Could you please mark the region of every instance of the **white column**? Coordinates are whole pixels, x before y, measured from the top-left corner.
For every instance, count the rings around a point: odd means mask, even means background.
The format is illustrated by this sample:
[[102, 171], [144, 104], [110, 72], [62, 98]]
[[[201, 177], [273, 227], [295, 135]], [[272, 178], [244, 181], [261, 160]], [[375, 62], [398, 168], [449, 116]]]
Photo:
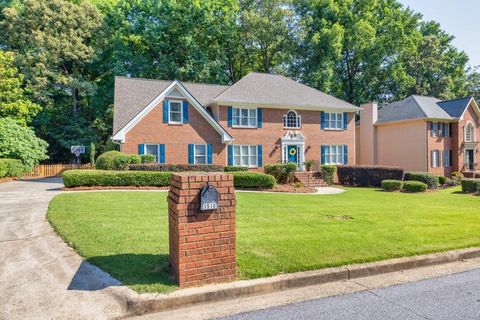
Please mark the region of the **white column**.
[[304, 155], [305, 150], [305, 146], [303, 143], [299, 145], [300, 152], [299, 161], [300, 159], [300, 164], [299, 166], [302, 171], [306, 170], [305, 169], [304, 162], [305, 162]]

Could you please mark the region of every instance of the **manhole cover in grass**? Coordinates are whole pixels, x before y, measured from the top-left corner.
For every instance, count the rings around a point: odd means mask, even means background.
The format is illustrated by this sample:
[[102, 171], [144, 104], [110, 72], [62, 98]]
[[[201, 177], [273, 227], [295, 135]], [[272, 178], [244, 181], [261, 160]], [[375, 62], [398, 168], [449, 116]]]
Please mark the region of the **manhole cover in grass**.
[[326, 218], [330, 220], [349, 220], [353, 219], [353, 217], [348, 215], [326, 215]]

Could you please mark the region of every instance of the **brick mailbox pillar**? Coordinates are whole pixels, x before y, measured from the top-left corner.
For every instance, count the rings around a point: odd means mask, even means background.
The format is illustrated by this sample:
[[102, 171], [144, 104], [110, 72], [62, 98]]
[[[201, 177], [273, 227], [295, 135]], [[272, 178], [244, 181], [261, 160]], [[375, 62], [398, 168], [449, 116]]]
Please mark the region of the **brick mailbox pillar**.
[[[236, 275], [235, 244], [236, 238], [235, 223], [236, 205], [233, 182], [233, 176], [223, 173], [181, 173], [172, 175], [170, 190], [168, 195], [169, 215], [169, 259], [172, 271], [180, 287], [188, 287], [220, 282], [232, 281]], [[203, 188], [212, 185], [218, 192], [218, 209], [200, 211], [200, 194]]]

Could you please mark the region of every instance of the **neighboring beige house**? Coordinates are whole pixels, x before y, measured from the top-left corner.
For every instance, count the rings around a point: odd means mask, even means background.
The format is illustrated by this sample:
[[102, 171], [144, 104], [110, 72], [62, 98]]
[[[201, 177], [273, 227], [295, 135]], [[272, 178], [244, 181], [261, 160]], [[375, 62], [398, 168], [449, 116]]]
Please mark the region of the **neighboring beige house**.
[[408, 171], [421, 171], [448, 176], [454, 171], [461, 171], [467, 176], [480, 175], [480, 148], [478, 144], [480, 140], [480, 110], [476, 101], [471, 97], [445, 101], [432, 97], [412, 95], [403, 100], [394, 102], [379, 109], [376, 103], [363, 104], [360, 119], [356, 127], [356, 163], [363, 165], [399, 166]]

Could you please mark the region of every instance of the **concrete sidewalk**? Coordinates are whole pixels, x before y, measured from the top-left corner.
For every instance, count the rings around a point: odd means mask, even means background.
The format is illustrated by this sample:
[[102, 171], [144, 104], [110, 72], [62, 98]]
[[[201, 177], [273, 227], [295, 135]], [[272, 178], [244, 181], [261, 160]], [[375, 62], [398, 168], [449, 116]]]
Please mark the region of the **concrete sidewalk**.
[[0, 319], [78, 319], [82, 318], [97, 319], [106, 319], [119, 316], [124, 313], [125, 297], [134, 293], [124, 286], [101, 270], [85, 262], [55, 234], [45, 217], [49, 201], [58, 193], [63, 185], [61, 179], [50, 178], [48, 179], [15, 181], [0, 184]]

